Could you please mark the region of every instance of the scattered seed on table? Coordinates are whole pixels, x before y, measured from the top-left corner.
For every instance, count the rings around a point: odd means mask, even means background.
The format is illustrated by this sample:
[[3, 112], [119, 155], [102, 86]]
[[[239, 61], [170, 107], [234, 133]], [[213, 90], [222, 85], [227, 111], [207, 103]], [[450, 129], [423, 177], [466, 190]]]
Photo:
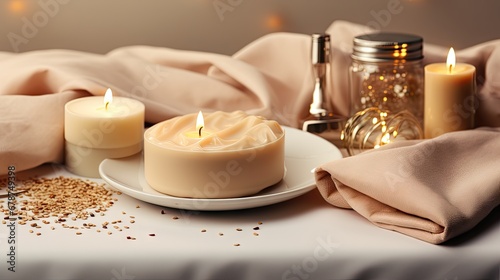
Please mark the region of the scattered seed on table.
[[174, 216], [173, 215], [172, 219], [176, 220], [180, 218], [178, 216]]
[[253, 235], [255, 236], [259, 236], [259, 233], [254, 232]]
[[232, 245], [235, 246], [237, 247], [241, 245], [239, 243], [235, 243], [235, 244]]
[[236, 231], [242, 231], [242, 229], [241, 228], [237, 228]]
[[[42, 224], [51, 224], [48, 218], [55, 217], [53, 222], [67, 229], [89, 229], [97, 225], [88, 223], [78, 226], [69, 226], [63, 223], [69, 220], [76, 221], [85, 220], [89, 217], [95, 217], [98, 212], [103, 217], [106, 211], [119, 200], [112, 195], [121, 193], [119, 192], [106, 189], [104, 184], [100, 184], [87, 180], [60, 176], [53, 178], [37, 178], [24, 180], [19, 183], [28, 189], [24, 194], [25, 200], [19, 201], [18, 223], [21, 225], [29, 225], [33, 228], [41, 229]], [[5, 214], [7, 209], [0, 208], [0, 212]], [[50, 230], [55, 230], [55, 226], [50, 226]], [[5, 216], [3, 219], [8, 220], [10, 216]], [[119, 219], [116, 223], [122, 223]], [[107, 228], [104, 224], [102, 228]], [[82, 234], [79, 230], [78, 235]], [[34, 233], [32, 229], [30, 233]]]
[[264, 224], [260, 221], [257, 223], [260, 225]]
[[219, 236], [223, 236], [224, 234], [223, 233], [219, 233]]
[[39, 232], [37, 232], [36, 235], [39, 236], [42, 234]]
[[163, 210], [161, 210], [161, 214], [165, 214], [165, 211]]
[[253, 230], [260, 230], [260, 227], [254, 227]]
[[138, 205], [136, 205], [136, 208], [140, 208], [140, 206]]
[[83, 233], [79, 232], [76, 232], [76, 235], [81, 235]]
[[156, 234], [153, 233], [149, 234], [149, 236], [156, 236], [154, 235]]
[[130, 223], [135, 223], [135, 220], [130, 220]]
[[202, 233], [206, 232], [206, 229], [202, 229], [201, 232], [204, 232]]

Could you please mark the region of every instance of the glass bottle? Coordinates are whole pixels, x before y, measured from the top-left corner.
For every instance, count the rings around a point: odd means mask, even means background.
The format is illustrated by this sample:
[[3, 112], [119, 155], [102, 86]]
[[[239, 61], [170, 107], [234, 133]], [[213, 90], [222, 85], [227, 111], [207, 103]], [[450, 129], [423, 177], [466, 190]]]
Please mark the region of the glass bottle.
[[331, 69], [330, 65], [331, 61], [331, 53], [330, 34], [316, 33], [311, 36], [311, 62], [314, 81], [314, 87], [311, 93], [312, 100], [309, 110], [309, 114], [302, 123], [302, 130], [315, 134], [329, 141], [338, 146], [342, 146], [341, 136], [341, 132], [345, 123], [345, 118], [337, 115], [333, 113], [333, 103], [332, 96], [329, 91], [331, 80]]

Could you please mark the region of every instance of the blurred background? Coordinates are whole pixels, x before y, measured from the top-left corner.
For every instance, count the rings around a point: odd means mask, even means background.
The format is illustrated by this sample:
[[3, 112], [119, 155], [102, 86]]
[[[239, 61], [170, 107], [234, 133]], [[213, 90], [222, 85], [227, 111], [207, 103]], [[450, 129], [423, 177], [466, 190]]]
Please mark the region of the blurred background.
[[468, 0], [445, 1], [441, 0], [304, 0], [110, 0], [0, 0], [0, 51], [23, 52], [32, 50], [62, 48], [99, 53], [105, 53], [115, 48], [130, 45], [149, 45], [181, 49], [212, 52], [231, 55], [252, 41], [268, 33], [282, 31], [308, 34], [324, 31], [334, 20], [344, 20], [367, 25], [383, 31], [394, 31], [417, 34], [424, 37], [425, 42], [454, 47], [459, 49], [486, 41], [500, 38], [500, 0], [472, 1]]

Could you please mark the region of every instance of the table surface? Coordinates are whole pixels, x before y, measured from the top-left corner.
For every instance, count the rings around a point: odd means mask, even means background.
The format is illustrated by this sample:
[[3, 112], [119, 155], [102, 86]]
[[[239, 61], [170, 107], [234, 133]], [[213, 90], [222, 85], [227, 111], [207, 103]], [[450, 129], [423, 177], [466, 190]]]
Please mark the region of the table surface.
[[[117, 229], [108, 226], [108, 230], [80, 229], [81, 235], [77, 235], [75, 229], [67, 229], [57, 225], [53, 231], [48, 224], [30, 234], [30, 225], [17, 225], [15, 231], [15, 272], [9, 271], [8, 227], [0, 223], [0, 279], [246, 279], [458, 279], [500, 279], [500, 208], [495, 210], [473, 230], [442, 245], [432, 245], [404, 235], [377, 227], [352, 210], [338, 209], [327, 204], [316, 189], [306, 194], [288, 201], [264, 207], [235, 211], [213, 212], [188, 211], [157, 206], [137, 200], [124, 194], [114, 194], [118, 201], [102, 216], [96, 216], [86, 221], [70, 221], [66, 224], [81, 226], [83, 222], [91, 222], [99, 226], [106, 221], [122, 220]], [[75, 177], [60, 166], [48, 164], [35, 169], [37, 175], [48, 177], [62, 176]], [[2, 203], [6, 207], [5, 197]]]

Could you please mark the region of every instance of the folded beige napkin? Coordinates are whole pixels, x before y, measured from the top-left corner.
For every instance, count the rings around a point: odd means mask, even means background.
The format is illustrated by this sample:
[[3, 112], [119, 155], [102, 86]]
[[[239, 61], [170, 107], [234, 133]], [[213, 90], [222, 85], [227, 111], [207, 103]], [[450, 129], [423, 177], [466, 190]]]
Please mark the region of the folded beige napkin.
[[467, 131], [450, 133], [431, 140], [404, 141], [390, 144], [374, 150], [324, 164], [316, 169], [315, 174], [318, 188], [325, 199], [334, 206], [345, 208], [352, 208], [373, 223], [383, 228], [396, 231], [435, 244], [444, 242], [474, 227], [500, 203], [500, 128], [485, 128]]

